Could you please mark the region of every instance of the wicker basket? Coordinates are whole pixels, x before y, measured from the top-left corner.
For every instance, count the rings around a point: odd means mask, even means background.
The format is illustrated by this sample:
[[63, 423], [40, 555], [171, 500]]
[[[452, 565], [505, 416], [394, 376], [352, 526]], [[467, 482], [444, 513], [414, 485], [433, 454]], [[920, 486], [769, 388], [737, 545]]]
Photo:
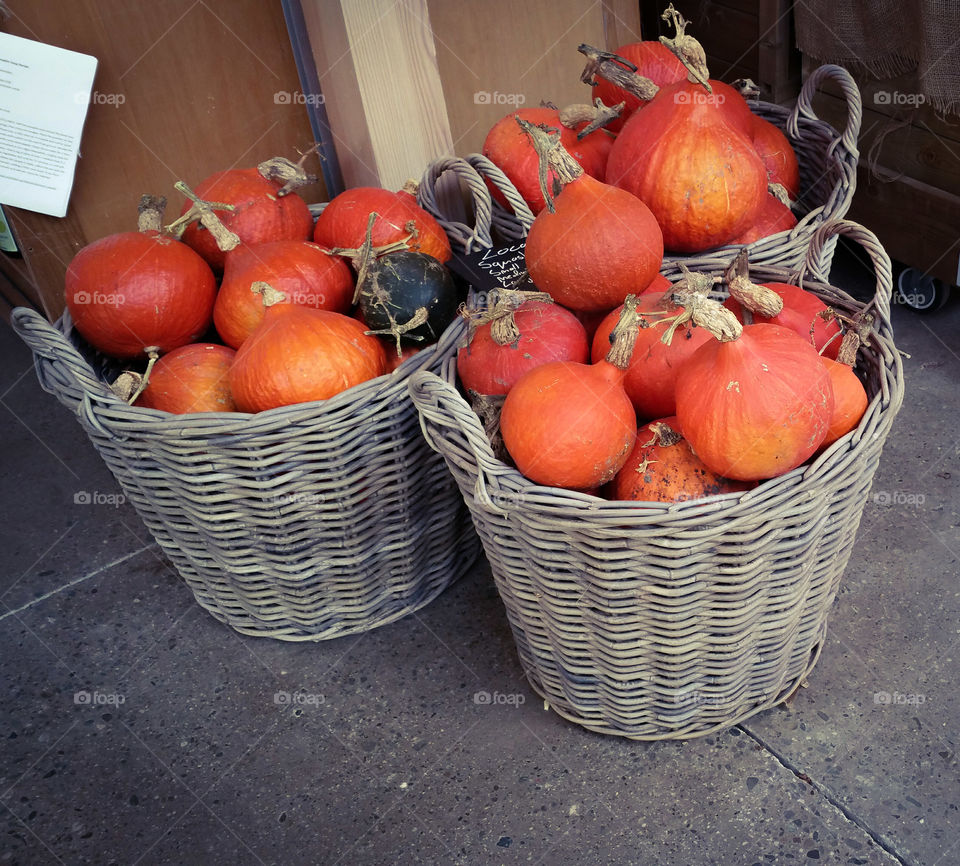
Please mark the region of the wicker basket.
[[420, 432], [417, 414], [407, 396], [407, 379], [421, 369], [453, 382], [456, 349], [463, 327], [452, 324], [436, 346], [407, 359], [393, 374], [374, 379], [326, 401], [294, 405], [256, 414], [222, 413], [178, 415], [130, 406], [116, 398], [103, 382], [112, 377], [108, 361], [90, 350], [65, 316], [54, 327], [33, 311], [22, 308], [13, 311], [13, 327], [33, 350], [41, 385], [79, 416], [79, 421], [154, 537], [206, 610], [241, 633], [293, 641], [321, 640], [365, 631], [398, 619], [425, 606], [466, 570], [479, 553], [479, 542], [462, 499], [441, 458], [428, 447]]
[[[784, 130], [797, 154], [800, 171], [800, 193], [794, 211], [801, 219], [791, 231], [777, 233], [748, 245], [751, 264], [798, 270], [804, 260], [813, 235], [824, 222], [846, 216], [855, 190], [859, 154], [857, 142], [862, 119], [862, 100], [856, 83], [844, 68], [834, 65], [823, 65], [807, 78], [793, 110], [759, 100], [748, 101], [753, 112]], [[511, 182], [497, 167], [481, 154], [470, 154], [464, 159], [444, 158], [428, 166], [419, 187], [419, 202], [440, 221], [449, 232], [479, 246], [490, 246], [492, 232], [507, 241], [524, 238], [535, 217]], [[475, 225], [470, 227], [454, 219], [439, 204], [436, 194], [437, 179], [450, 170], [460, 178], [473, 200]], [[847, 125], [842, 135], [814, 114], [811, 104], [817, 88], [830, 79], [840, 87], [847, 104]], [[720, 270], [731, 258], [729, 246], [693, 255], [666, 255], [661, 270], [668, 278], [679, 274], [681, 263], [694, 270]], [[828, 273], [837, 240], [833, 238], [820, 249], [819, 270]], [[504, 194], [512, 210], [508, 210], [492, 200], [484, 178]]]
[[[853, 222], [835, 221], [822, 226], [813, 238], [808, 258], [813, 269], [825, 245], [842, 232], [862, 242], [874, 260], [878, 276], [877, 296], [870, 305], [877, 318], [868, 346], [861, 348], [859, 366], [871, 401], [861, 424], [811, 463], [741, 494], [726, 494], [684, 503], [616, 502], [536, 484], [494, 457], [476, 416], [454, 387], [429, 373], [415, 373], [409, 385], [429, 442], [443, 454], [472, 512], [530, 684], [560, 715], [594, 731], [642, 740], [679, 739], [704, 735], [726, 728], [786, 699], [810, 673], [824, 645], [827, 617], [848, 559], [885, 438], [903, 398], [902, 370], [889, 320], [890, 261], [874, 236]], [[804, 284], [839, 311], [851, 314], [865, 307], [843, 292], [816, 280]], [[757, 267], [756, 277], [782, 281], [791, 276], [781, 268]]]

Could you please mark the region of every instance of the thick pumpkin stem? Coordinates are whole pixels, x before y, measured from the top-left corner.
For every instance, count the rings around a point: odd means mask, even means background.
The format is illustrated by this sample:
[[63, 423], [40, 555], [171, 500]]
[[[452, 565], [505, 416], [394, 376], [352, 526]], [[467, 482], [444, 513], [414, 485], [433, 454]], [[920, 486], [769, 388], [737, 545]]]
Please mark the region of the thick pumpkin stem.
[[[368, 330], [364, 333], [369, 335], [386, 336], [392, 336], [395, 340], [398, 357], [402, 357], [402, 348], [401, 337], [405, 334], [428, 322], [429, 312], [425, 306], [420, 306], [407, 322], [400, 324], [396, 322], [391, 313], [386, 311], [392, 325], [388, 328], [377, 330]], [[422, 341], [425, 337], [418, 335], [411, 335], [411, 339]]]
[[306, 158], [320, 148], [320, 143], [315, 143], [312, 147], [302, 154], [296, 163], [284, 157], [275, 157], [261, 162], [257, 167], [260, 174], [268, 180], [284, 183], [276, 194], [281, 197], [299, 188], [317, 182], [317, 177], [306, 172], [304, 165]]
[[612, 344], [604, 360], [625, 371], [630, 364], [639, 330], [643, 325], [643, 319], [638, 310], [638, 295], [629, 295], [625, 300], [621, 314], [610, 336]]
[[578, 51], [587, 58], [587, 62], [581, 74], [581, 82], [595, 87], [598, 76], [644, 101], [649, 101], [658, 93], [659, 87], [652, 80], [638, 74], [637, 68], [634, 64], [617, 54], [601, 50], [586, 44], [578, 45]]
[[475, 323], [482, 324], [491, 323], [491, 338], [500, 346], [516, 343], [521, 335], [516, 323], [515, 314], [517, 308], [527, 301], [535, 301], [543, 303], [553, 303], [553, 299], [548, 293], [510, 289], [498, 290], [494, 307], [481, 311]]
[[[357, 277], [354, 295], [352, 301], [353, 305], [358, 302], [370, 265], [378, 258], [389, 253], [402, 251], [410, 249], [410, 240], [414, 237], [413, 232], [405, 238], [379, 247], [374, 247], [372, 241], [372, 232], [375, 221], [381, 216], [376, 212], [372, 212], [369, 216], [364, 240], [359, 248], [334, 248], [329, 251], [331, 255], [338, 255], [349, 259], [357, 273]], [[409, 223], [406, 228], [410, 229]]]
[[737, 79], [731, 84], [746, 100], [759, 98], [761, 92], [759, 87], [750, 77]]
[[614, 119], [619, 117], [625, 107], [625, 101], [611, 107], [604, 104], [598, 96], [593, 105], [581, 104], [572, 104], [559, 111], [560, 122], [568, 129], [576, 129], [582, 122], [587, 124], [578, 132], [577, 139], [581, 140], [598, 129], [603, 127]]
[[584, 173], [582, 168], [561, 144], [559, 131], [544, 125], [534, 125], [515, 114], [516, 121], [530, 138], [539, 160], [539, 177], [541, 190], [550, 213], [555, 213], [554, 196], [549, 188], [549, 173], [551, 168], [562, 186], [575, 180]]
[[221, 251], [225, 252], [233, 249], [240, 244], [240, 237], [225, 227], [214, 211], [218, 210], [235, 211], [235, 206], [227, 203], [206, 201], [200, 198], [182, 181], [177, 181], [173, 186], [193, 203], [190, 209], [184, 214], [166, 227], [167, 232], [179, 239], [188, 225], [196, 219], [211, 233]]
[[287, 301], [287, 296], [281, 291], [275, 289], [267, 283], [263, 281], [254, 281], [250, 287], [251, 291], [261, 295], [264, 307], [267, 308]]
[[708, 92], [712, 94], [712, 87], [709, 82], [710, 77], [706, 62], [706, 54], [701, 44], [693, 37], [686, 34], [685, 30], [689, 22], [670, 4], [661, 16], [663, 20], [671, 23], [677, 32], [673, 39], [662, 36], [658, 40], [673, 52], [688, 70], [688, 80], [703, 85]]
[[682, 434], [677, 431], [664, 421], [655, 421], [649, 425], [650, 431], [654, 434], [655, 438], [650, 444], [659, 444], [660, 446], [667, 447], [673, 446], [683, 440]]
[[774, 291], [764, 286], [753, 283], [749, 278], [748, 252], [745, 246], [726, 270], [724, 276], [730, 295], [746, 309], [770, 319], [779, 314], [783, 308], [782, 298]]
[[855, 366], [860, 345], [860, 338], [856, 331], [848, 330], [844, 336], [836, 360], [841, 363], [851, 367]]
[[415, 197], [417, 196], [419, 189], [419, 182], [413, 178], [409, 178], [402, 186], [401, 190]]
[[721, 342], [725, 342], [737, 339], [741, 335], [743, 327], [734, 314], [719, 302], [711, 298], [706, 294], [723, 278], [689, 271], [685, 266], [681, 265], [683, 277], [675, 283], [668, 297], [675, 304], [684, 308], [683, 312], [672, 319], [668, 328], [661, 338], [662, 342], [669, 345], [676, 330], [688, 322], [705, 329]]
[[167, 202], [165, 196], [156, 196], [145, 194], [141, 196], [138, 208], [138, 231], [143, 232], [152, 231], [161, 232], [163, 228], [163, 217]]

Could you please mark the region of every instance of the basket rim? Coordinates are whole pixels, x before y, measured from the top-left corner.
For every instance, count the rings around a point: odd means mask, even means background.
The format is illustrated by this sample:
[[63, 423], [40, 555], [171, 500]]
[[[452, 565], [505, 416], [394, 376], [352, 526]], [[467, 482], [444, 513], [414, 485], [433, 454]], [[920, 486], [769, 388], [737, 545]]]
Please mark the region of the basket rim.
[[70, 368], [82, 362], [82, 371], [88, 379], [95, 380], [101, 385], [100, 391], [93, 391], [74, 378], [83, 406], [102, 421], [109, 419], [139, 425], [144, 436], [260, 435], [354, 411], [368, 404], [405, 398], [408, 379], [416, 372], [433, 368], [440, 369], [448, 363], [466, 328], [466, 323], [458, 316], [445, 330], [438, 341], [401, 363], [395, 370], [354, 386], [328, 399], [292, 404], [255, 413], [239, 412], [204, 412], [179, 414], [128, 404], [115, 395], [86, 359], [74, 350], [67, 338], [75, 332], [68, 310], [52, 324], [32, 309], [21, 307], [13, 310], [12, 323], [15, 331], [30, 345], [42, 384], [63, 402], [67, 402], [67, 389], [49, 386], [43, 379], [42, 366], [61, 363]]

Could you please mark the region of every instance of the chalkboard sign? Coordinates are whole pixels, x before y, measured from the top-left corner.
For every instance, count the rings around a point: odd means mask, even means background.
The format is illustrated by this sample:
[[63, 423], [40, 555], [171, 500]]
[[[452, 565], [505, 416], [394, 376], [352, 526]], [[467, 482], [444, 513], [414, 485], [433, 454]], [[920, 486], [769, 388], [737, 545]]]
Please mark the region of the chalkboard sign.
[[534, 286], [525, 273], [524, 249], [525, 244], [522, 240], [509, 245], [497, 248], [485, 249], [467, 254], [455, 252], [453, 256], [447, 263], [450, 270], [462, 281], [478, 293], [487, 293], [494, 289], [511, 287], [526, 290], [535, 290]]

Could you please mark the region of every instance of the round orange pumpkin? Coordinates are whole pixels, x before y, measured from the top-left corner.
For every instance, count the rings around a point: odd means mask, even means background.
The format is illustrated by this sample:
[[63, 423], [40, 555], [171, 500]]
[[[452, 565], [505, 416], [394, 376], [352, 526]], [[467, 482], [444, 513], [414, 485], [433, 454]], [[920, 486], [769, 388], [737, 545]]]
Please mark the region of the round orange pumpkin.
[[203, 412], [226, 412], [237, 411], [230, 391], [229, 372], [236, 354], [232, 348], [210, 343], [197, 343], [180, 347], [159, 358], [151, 370], [147, 386], [137, 399], [134, 405], [180, 414]]

